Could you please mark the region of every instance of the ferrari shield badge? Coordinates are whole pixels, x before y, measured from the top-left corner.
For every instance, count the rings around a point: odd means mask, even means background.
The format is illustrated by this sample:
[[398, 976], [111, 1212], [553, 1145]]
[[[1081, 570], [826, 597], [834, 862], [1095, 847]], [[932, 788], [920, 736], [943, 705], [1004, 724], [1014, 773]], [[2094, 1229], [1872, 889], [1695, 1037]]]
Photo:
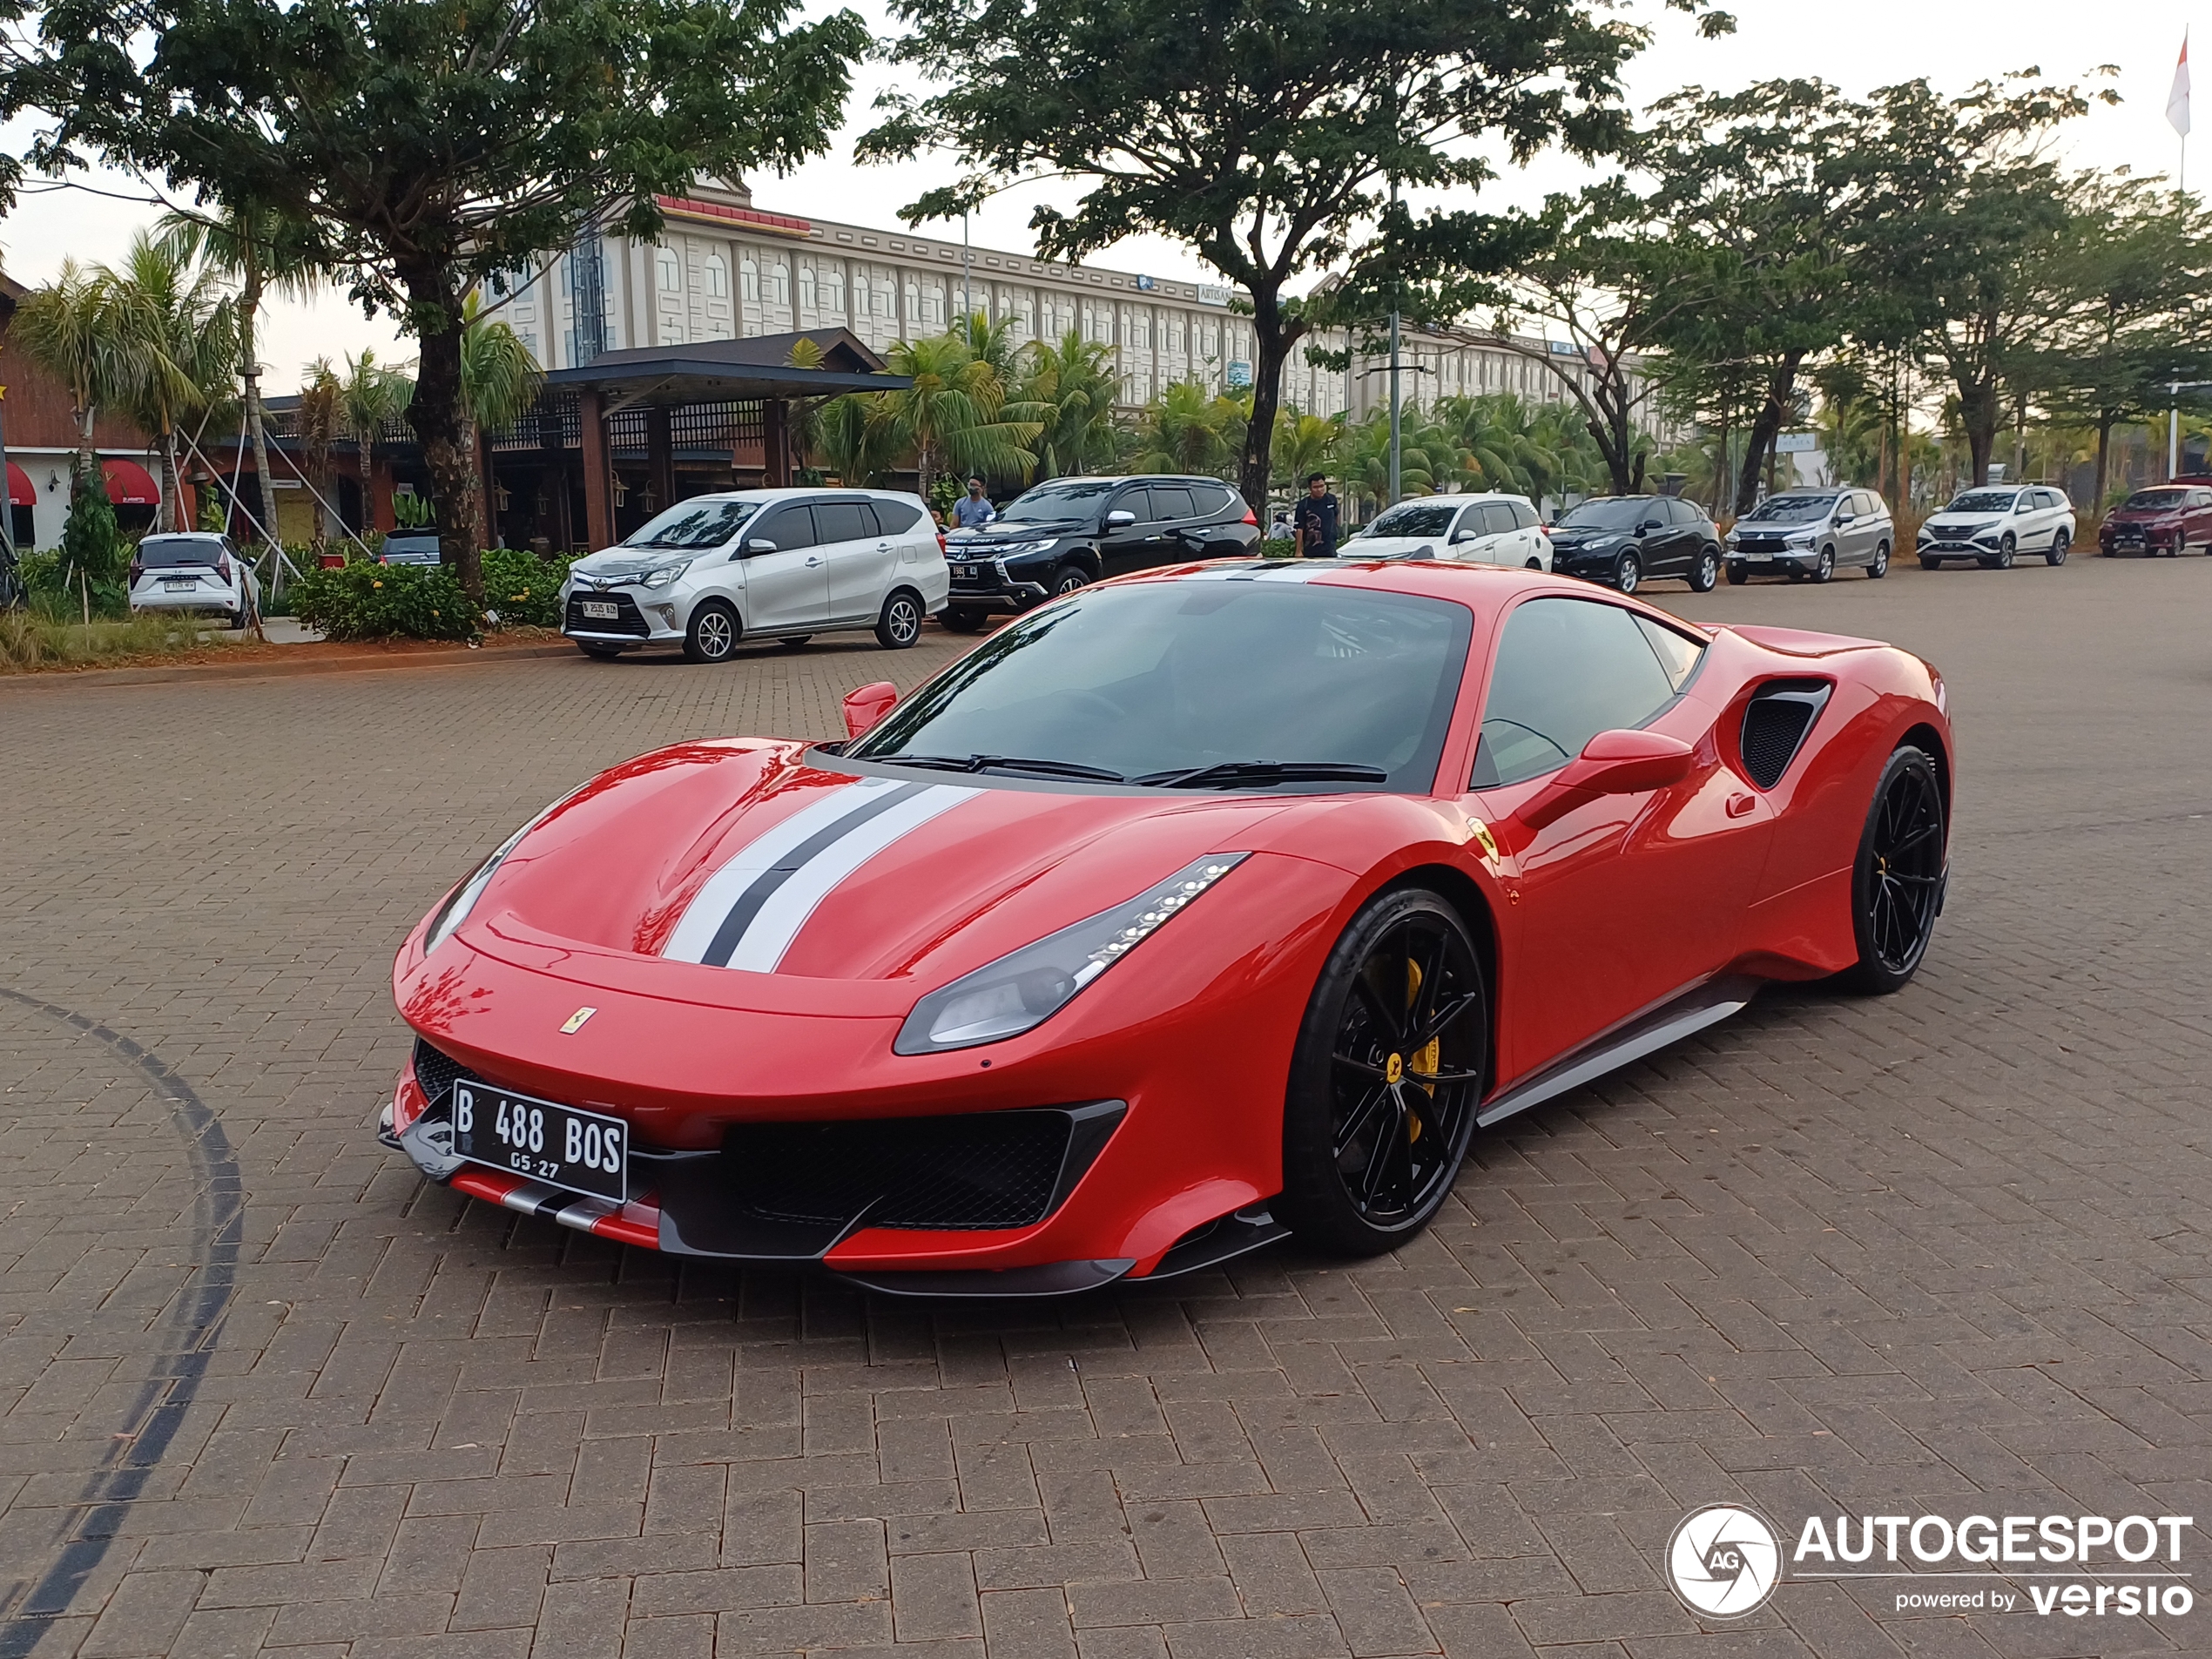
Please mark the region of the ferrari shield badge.
[[575, 1035], [597, 1012], [596, 1008], [588, 1005], [580, 1008], [565, 1021], [560, 1028], [561, 1035]]

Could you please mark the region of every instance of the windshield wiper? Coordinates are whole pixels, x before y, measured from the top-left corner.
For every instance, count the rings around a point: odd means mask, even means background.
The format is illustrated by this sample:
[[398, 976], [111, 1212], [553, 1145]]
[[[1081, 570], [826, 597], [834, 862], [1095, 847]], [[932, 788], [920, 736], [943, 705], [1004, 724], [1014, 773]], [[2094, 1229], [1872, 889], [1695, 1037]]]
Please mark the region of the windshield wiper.
[[984, 754], [978, 753], [963, 757], [896, 754], [869, 757], [891, 764], [974, 773], [988, 770], [1024, 771], [1050, 775], [1118, 783], [1124, 781], [1123, 773], [1103, 768], [1050, 759]]
[[1384, 769], [1359, 764], [1325, 762], [1287, 762], [1262, 760], [1224, 762], [1204, 766], [1141, 775], [1129, 781], [1141, 786], [1170, 788], [1218, 786], [1233, 787], [1286, 782], [1386, 782], [1390, 774]]

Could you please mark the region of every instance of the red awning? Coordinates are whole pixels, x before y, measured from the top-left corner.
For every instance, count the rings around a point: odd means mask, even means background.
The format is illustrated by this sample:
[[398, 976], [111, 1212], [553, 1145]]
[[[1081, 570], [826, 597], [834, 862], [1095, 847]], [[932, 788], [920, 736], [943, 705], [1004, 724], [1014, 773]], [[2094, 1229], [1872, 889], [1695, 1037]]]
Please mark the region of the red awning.
[[6, 469], [9, 500], [12, 506], [35, 507], [37, 500], [36, 489], [30, 478], [18, 465], [10, 461]]
[[103, 472], [110, 500], [113, 504], [159, 506], [161, 491], [145, 468], [136, 462], [126, 459], [109, 459], [103, 462]]

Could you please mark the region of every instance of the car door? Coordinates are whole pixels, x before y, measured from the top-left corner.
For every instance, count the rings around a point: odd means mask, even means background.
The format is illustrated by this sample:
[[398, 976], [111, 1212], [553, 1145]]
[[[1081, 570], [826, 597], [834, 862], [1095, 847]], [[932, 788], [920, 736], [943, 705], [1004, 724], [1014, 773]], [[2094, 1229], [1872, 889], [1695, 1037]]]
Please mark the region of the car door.
[[870, 502], [862, 498], [832, 498], [811, 503], [819, 556], [823, 559], [828, 584], [827, 618], [833, 623], [876, 619], [888, 592], [897, 560], [896, 544], [882, 534]]
[[1150, 563], [1156, 566], [1180, 563], [1203, 556], [1203, 538], [1193, 533], [1199, 515], [1192, 488], [1189, 485], [1155, 483], [1148, 488], [1152, 538], [1147, 556]]
[[2192, 489], [2186, 496], [2183, 519], [2188, 541], [2195, 545], [2212, 547], [2212, 489]]
[[1858, 507], [1862, 531], [1860, 563], [1871, 565], [1874, 562], [1882, 545], [1892, 538], [1893, 529], [1889, 519], [1886, 506], [1881, 497], [1871, 491], [1860, 490], [1858, 494]]
[[1509, 503], [1486, 500], [1469, 510], [1480, 517], [1479, 561], [1491, 565], [1514, 566], [1525, 563], [1519, 551], [1522, 536]]
[[733, 557], [742, 570], [745, 591], [745, 628], [751, 632], [788, 632], [826, 625], [829, 614], [829, 575], [821, 554], [810, 507], [802, 502], [772, 509], [757, 523], [748, 527]]
[[1866, 563], [1867, 555], [1862, 552], [1866, 544], [1866, 525], [1858, 491], [1845, 491], [1839, 494], [1833, 512], [1834, 531], [1831, 538], [1836, 549], [1836, 562], [1839, 567]]
[[1510, 516], [1516, 532], [1512, 563], [1525, 567], [1533, 561], [1541, 566], [1545, 561], [1546, 545], [1537, 513], [1532, 504], [1514, 499], [1503, 503]]
[[[1742, 912], [1758, 890], [1773, 819], [1762, 795], [1732, 772], [1705, 738], [1716, 716], [1703, 702], [1678, 697], [1705, 649], [1696, 638], [1601, 599], [1536, 595], [1507, 612], [1493, 657], [1467, 809], [1488, 826], [1501, 848], [1500, 872], [1510, 901], [1501, 918], [1502, 1079], [1539, 1068], [1726, 965]], [[1696, 750], [1689, 773], [1677, 784], [1638, 793], [1596, 797], [1532, 831], [1514, 815], [1544, 792], [1554, 773], [1600, 732], [1641, 726], [1682, 738]]]
[[[1150, 567], [1154, 561], [1159, 529], [1153, 518], [1149, 489], [1141, 486], [1125, 489], [1109, 499], [1102, 514], [1098, 543], [1103, 577], [1109, 577]], [[1126, 512], [1131, 516], [1131, 522], [1122, 526], [1107, 523], [1115, 514]]]

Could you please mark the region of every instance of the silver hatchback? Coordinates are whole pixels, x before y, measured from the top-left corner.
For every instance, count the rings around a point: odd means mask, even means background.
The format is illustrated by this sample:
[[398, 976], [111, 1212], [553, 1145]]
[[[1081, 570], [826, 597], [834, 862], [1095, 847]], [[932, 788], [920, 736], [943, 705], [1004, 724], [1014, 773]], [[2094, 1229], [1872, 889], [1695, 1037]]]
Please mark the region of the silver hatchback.
[[1875, 579], [1885, 576], [1895, 544], [1895, 526], [1885, 502], [1873, 491], [1857, 488], [1796, 489], [1772, 495], [1737, 522], [1726, 537], [1726, 570], [1729, 582], [1738, 585], [1755, 575], [1783, 575], [1825, 583], [1838, 568], [1856, 566]]

